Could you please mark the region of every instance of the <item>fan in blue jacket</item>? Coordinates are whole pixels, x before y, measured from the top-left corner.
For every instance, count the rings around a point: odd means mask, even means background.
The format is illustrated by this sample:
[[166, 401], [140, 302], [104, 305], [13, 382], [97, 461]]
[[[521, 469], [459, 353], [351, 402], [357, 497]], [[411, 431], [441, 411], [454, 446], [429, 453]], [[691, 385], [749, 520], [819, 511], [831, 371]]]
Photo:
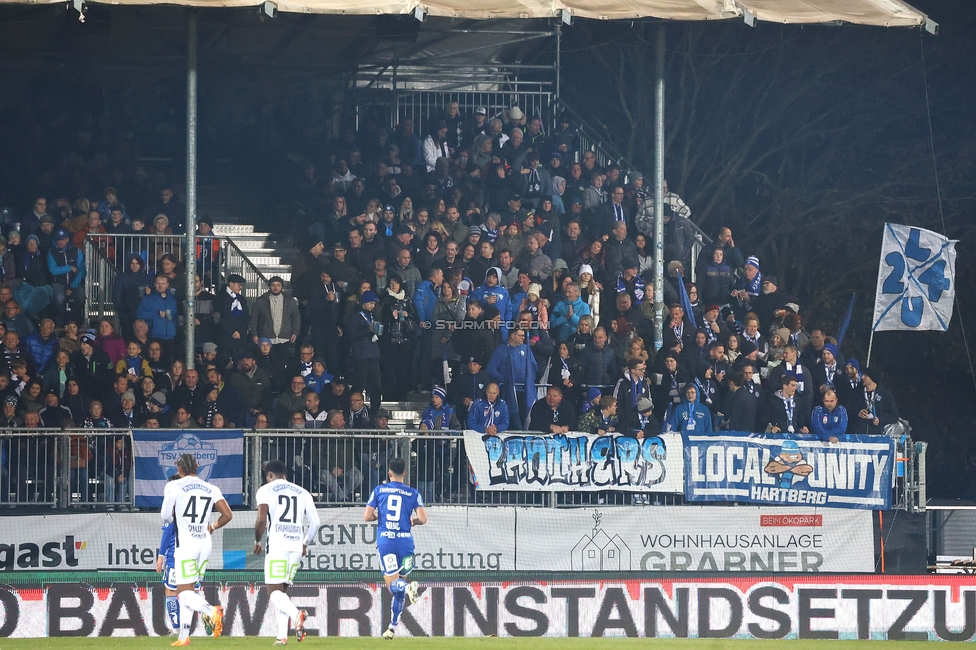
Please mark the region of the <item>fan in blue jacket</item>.
[[590, 309], [587, 303], [580, 296], [580, 290], [577, 284], [571, 284], [566, 291], [566, 297], [555, 306], [550, 315], [550, 328], [553, 332], [555, 340], [559, 342], [565, 341], [576, 332], [580, 318], [590, 314]]
[[695, 384], [690, 383], [685, 386], [682, 403], [673, 407], [663, 429], [664, 432], [690, 433], [711, 433], [713, 429], [710, 411], [698, 402], [698, 390]]
[[30, 355], [34, 361], [37, 374], [43, 374], [60, 348], [58, 339], [54, 332], [55, 327], [53, 321], [45, 318], [41, 323], [40, 328], [26, 337], [25, 344]]
[[848, 415], [846, 409], [843, 405], [838, 405], [838, 398], [836, 392], [832, 389], [828, 389], [823, 395], [823, 405], [819, 405], [814, 408], [811, 415], [810, 426], [813, 433], [823, 442], [836, 443], [842, 440], [846, 440], [846, 432], [848, 425]]
[[178, 304], [175, 297], [169, 290], [169, 277], [162, 275], [157, 275], [154, 281], [155, 291], [144, 297], [140, 303], [137, 313], [138, 318], [146, 321], [149, 327], [149, 337], [164, 340], [172, 340], [176, 337]]
[[514, 320], [512, 312], [510, 294], [500, 283], [502, 273], [500, 267], [491, 267], [486, 271], [484, 283], [473, 291], [471, 296], [479, 301], [483, 306], [494, 305], [499, 311], [502, 317], [503, 324], [501, 331], [503, 339], [508, 339], [508, 329], [504, 325], [505, 321]]
[[[443, 271], [439, 268], [432, 268], [428, 274], [428, 279], [418, 284], [413, 296], [413, 303], [421, 322], [429, 322], [433, 320], [435, 306], [440, 292], [440, 287], [443, 280]], [[424, 331], [432, 331], [429, 329], [424, 327]]]
[[488, 365], [487, 370], [492, 379], [501, 386], [511, 419], [509, 428], [518, 429], [534, 403], [536, 392], [535, 381], [538, 374], [538, 364], [529, 345], [525, 343], [525, 330], [514, 329], [509, 332], [507, 344], [499, 345], [493, 353]]
[[507, 405], [503, 400], [499, 399], [499, 388], [497, 384], [491, 382], [485, 389], [485, 396], [476, 400], [469, 408], [467, 423], [468, 428], [478, 432], [492, 435], [506, 431], [509, 424], [509, 413]]

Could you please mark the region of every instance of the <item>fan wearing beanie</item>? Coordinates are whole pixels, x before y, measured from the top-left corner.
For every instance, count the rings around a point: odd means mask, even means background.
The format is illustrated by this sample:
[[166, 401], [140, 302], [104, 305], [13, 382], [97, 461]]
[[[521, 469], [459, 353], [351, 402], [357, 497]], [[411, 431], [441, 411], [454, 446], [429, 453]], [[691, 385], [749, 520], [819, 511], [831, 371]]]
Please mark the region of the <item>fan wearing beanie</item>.
[[732, 293], [738, 302], [738, 306], [736, 312], [740, 319], [747, 313], [753, 310], [752, 303], [757, 300], [762, 290], [762, 274], [760, 268], [760, 260], [755, 256], [749, 256], [746, 260], [744, 269], [746, 273]]
[[379, 298], [375, 292], [368, 290], [362, 294], [361, 309], [349, 315], [346, 321], [346, 331], [349, 339], [352, 385], [355, 390], [365, 390], [370, 399], [370, 410], [374, 412], [381, 407], [381, 381], [379, 338], [383, 332], [382, 323], [374, 314]]
[[811, 370], [815, 400], [822, 405], [824, 394], [829, 390], [834, 390], [844, 377], [844, 369], [843, 362], [836, 344], [832, 342], [826, 342], [822, 350], [820, 363], [815, 364]]

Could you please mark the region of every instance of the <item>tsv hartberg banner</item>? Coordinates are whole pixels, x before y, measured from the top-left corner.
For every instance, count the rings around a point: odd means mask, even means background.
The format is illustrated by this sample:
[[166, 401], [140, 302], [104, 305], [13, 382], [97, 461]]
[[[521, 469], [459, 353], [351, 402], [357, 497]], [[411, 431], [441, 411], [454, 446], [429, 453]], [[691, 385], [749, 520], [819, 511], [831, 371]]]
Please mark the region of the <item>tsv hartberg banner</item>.
[[243, 448], [244, 438], [242, 430], [220, 429], [182, 430], [134, 429], [133, 433], [135, 468], [135, 505], [139, 507], [161, 507], [166, 482], [177, 473], [176, 462], [181, 455], [189, 453], [194, 455], [198, 464], [198, 477], [217, 486], [223, 493], [229, 505], [240, 505], [243, 501], [243, 475], [244, 471]]
[[937, 330], [946, 331], [953, 312], [955, 285], [956, 240], [950, 240], [940, 234], [924, 229], [892, 224], [885, 224], [872, 325], [874, 331], [900, 330], [905, 331]]
[[684, 449], [687, 501], [730, 501], [760, 504], [802, 505], [883, 510], [891, 508], [892, 471], [895, 450], [893, 439], [881, 436], [848, 436], [849, 442], [831, 444], [822, 442], [814, 437], [782, 434], [755, 434], [731, 432], [719, 435], [686, 435]]
[[527, 490], [550, 491], [555, 490], [592, 491], [612, 489], [640, 492], [660, 492], [681, 493], [684, 489], [680, 434], [664, 434], [639, 440], [614, 433], [601, 436], [577, 432], [562, 434], [517, 435], [501, 434], [492, 437], [468, 429], [465, 433], [465, 448], [474, 476], [476, 487], [481, 490]]

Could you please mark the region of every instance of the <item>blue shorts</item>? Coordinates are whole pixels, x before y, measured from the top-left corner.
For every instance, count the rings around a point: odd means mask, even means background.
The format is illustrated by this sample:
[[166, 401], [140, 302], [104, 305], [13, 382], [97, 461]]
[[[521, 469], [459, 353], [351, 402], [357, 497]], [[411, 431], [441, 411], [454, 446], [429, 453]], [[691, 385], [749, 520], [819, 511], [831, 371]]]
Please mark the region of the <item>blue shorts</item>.
[[392, 540], [381, 540], [377, 546], [380, 559], [380, 566], [385, 576], [399, 575], [404, 576], [408, 575], [414, 568], [414, 543], [412, 538]]
[[167, 589], [175, 591], [177, 589], [176, 580], [176, 573], [173, 561], [168, 558], [164, 562], [162, 573], [162, 584]]

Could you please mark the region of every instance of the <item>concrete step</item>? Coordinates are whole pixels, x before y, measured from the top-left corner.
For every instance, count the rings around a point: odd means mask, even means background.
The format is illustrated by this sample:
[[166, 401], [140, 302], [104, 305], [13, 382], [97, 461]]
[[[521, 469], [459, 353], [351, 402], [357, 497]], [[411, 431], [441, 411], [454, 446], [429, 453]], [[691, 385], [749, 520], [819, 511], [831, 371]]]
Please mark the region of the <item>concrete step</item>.
[[255, 264], [256, 268], [267, 277], [275, 275], [281, 276], [283, 279], [290, 280], [292, 266], [284, 264], [280, 265], [261, 265]]
[[229, 237], [239, 249], [258, 255], [263, 251], [273, 251], [284, 256], [298, 256], [298, 250], [289, 244], [287, 240], [282, 240], [270, 235], [263, 240], [257, 236], [253, 237], [246, 236], [241, 237], [231, 235]]
[[285, 236], [264, 232], [254, 232], [250, 233], [225, 235], [241, 248], [243, 244], [251, 248], [290, 248], [293, 246]]
[[265, 268], [288, 266], [290, 265], [283, 264], [280, 256], [270, 255], [253, 255], [251, 251], [247, 251], [246, 255], [250, 262], [260, 269]]
[[391, 428], [418, 428], [424, 409], [428, 406], [428, 402], [412, 402], [382, 402], [382, 407], [390, 412], [390, 424]]
[[214, 233], [220, 236], [238, 236], [255, 233], [255, 226], [248, 224], [230, 224], [222, 222], [214, 224]]
[[241, 246], [239, 243], [235, 242], [240, 250], [248, 257], [266, 257], [273, 256], [290, 263], [297, 257], [298, 253], [294, 249], [280, 248], [252, 248]]

